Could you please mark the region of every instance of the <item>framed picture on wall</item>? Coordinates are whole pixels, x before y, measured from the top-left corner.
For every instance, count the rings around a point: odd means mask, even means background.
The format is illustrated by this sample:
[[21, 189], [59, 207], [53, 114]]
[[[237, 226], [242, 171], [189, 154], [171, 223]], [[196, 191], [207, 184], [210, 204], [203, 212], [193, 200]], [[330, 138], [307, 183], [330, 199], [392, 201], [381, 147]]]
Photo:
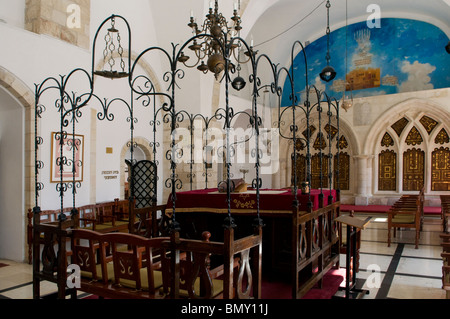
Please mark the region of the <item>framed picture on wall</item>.
[[[61, 152], [60, 133], [52, 132], [51, 163], [51, 183], [57, 183], [61, 182], [61, 173], [63, 182], [72, 182], [74, 179], [73, 168], [75, 165], [75, 181], [79, 182], [83, 181], [84, 146], [84, 136], [75, 134], [67, 134], [63, 141], [62, 150], [63, 156]], [[59, 158], [66, 158], [62, 167], [62, 172], [59, 163]]]

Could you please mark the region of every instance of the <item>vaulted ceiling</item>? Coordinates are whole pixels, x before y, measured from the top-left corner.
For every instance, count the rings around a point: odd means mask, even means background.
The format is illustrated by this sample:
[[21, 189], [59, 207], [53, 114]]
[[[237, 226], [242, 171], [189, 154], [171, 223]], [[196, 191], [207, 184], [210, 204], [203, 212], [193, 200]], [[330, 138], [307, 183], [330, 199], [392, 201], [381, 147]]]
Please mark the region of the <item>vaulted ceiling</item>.
[[[311, 42], [325, 35], [327, 17], [326, 0], [219, 0], [219, 9], [228, 20], [232, 16], [233, 4], [240, 1], [242, 24], [243, 28], [240, 35], [249, 42], [253, 39], [255, 47], [260, 53], [265, 53], [275, 62], [285, 66], [289, 64], [292, 44], [297, 40], [303, 43]], [[373, 10], [375, 5], [382, 18], [394, 18], [392, 17], [415, 19], [434, 24], [450, 37], [450, 0], [376, 0], [331, 0], [330, 17], [330, 26], [331, 32], [345, 25], [372, 19], [377, 12]], [[159, 37], [160, 45], [167, 45], [168, 41], [178, 43], [188, 38], [191, 32], [187, 25], [190, 11], [193, 11], [198, 21], [203, 21], [211, 0], [164, 0], [149, 0], [154, 10], [153, 14], [158, 26], [157, 32]]]
[[[288, 62], [291, 46], [297, 39], [303, 43], [311, 42], [325, 35], [327, 16], [325, 0], [250, 0], [243, 16], [243, 25], [246, 30], [247, 39], [252, 36], [257, 49], [268, 54], [273, 59], [284, 65]], [[381, 18], [406, 18], [424, 21], [435, 25], [450, 37], [450, 0], [430, 0], [426, 1], [418, 0], [331, 0], [330, 17], [330, 27], [331, 31], [335, 30], [348, 24], [370, 20], [379, 12]], [[260, 6], [259, 2], [267, 4], [257, 17], [253, 16], [254, 8]], [[248, 15], [251, 25], [245, 24]]]

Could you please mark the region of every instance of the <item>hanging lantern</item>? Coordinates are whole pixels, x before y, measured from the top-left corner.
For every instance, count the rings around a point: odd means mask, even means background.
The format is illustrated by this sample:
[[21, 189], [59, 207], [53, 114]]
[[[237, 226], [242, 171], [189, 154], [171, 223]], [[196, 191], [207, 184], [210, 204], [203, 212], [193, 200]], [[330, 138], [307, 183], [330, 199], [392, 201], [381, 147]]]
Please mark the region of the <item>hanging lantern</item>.
[[334, 69], [330, 64], [330, 37], [329, 16], [329, 10], [331, 6], [330, 1], [328, 0], [326, 5], [327, 11], [327, 27], [326, 31], [327, 37], [327, 53], [326, 57], [327, 65], [322, 71], [320, 74], [320, 77], [323, 81], [328, 82], [332, 81], [336, 76], [336, 73]]
[[[95, 71], [94, 74], [108, 78], [114, 79], [115, 78], [123, 78], [129, 75], [125, 70], [126, 65], [123, 56], [124, 51], [121, 42], [121, 38], [119, 30], [115, 26], [115, 20], [114, 15], [111, 19], [111, 26], [108, 31], [104, 38], [105, 42], [105, 47], [103, 53], [104, 69], [100, 71]], [[120, 59], [119, 66], [115, 65], [117, 64], [116, 59]]]

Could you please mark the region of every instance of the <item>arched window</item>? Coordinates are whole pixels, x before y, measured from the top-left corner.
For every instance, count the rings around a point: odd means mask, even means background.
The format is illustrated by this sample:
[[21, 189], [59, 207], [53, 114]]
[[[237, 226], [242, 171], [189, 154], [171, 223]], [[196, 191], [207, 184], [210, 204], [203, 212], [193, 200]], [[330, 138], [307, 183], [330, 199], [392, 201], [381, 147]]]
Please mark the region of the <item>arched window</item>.
[[[333, 188], [343, 190], [350, 190], [350, 156], [348, 152], [349, 145], [345, 136], [341, 134], [338, 144], [336, 140], [337, 128], [332, 125], [326, 124], [321, 133], [314, 125], [310, 125], [309, 132], [310, 141], [312, 141], [311, 148], [311, 188], [316, 189], [321, 188], [329, 188], [331, 181]], [[307, 167], [306, 162], [306, 144], [302, 141], [297, 139], [296, 152], [296, 163], [295, 168], [297, 176], [297, 184], [300, 188], [302, 182], [307, 180], [306, 171]], [[330, 181], [330, 169], [334, 170], [332, 179]], [[307, 129], [302, 134], [306, 139], [308, 135]], [[339, 165], [337, 165], [338, 157], [336, 154], [339, 146]], [[330, 148], [331, 147], [332, 160], [329, 158]], [[292, 177], [294, 173], [294, 165], [292, 165]], [[339, 173], [339, 186], [337, 180]], [[293, 162], [293, 153], [291, 159]]]
[[407, 136], [405, 141], [407, 146], [414, 146], [403, 153], [403, 190], [408, 191], [419, 191], [423, 188], [424, 184], [425, 166], [425, 153], [420, 147], [424, 141], [422, 136], [416, 126], [413, 126]]
[[341, 136], [339, 140], [339, 150], [340, 148], [339, 157], [339, 166], [338, 163], [338, 159], [337, 155], [334, 159], [334, 165], [336, 173], [334, 177], [334, 185], [337, 185], [338, 183], [337, 179], [339, 178], [339, 190], [350, 190], [350, 156], [347, 152], [349, 145], [345, 136]]
[[450, 148], [448, 144], [450, 139], [444, 123], [435, 116], [420, 114], [415, 118], [403, 117], [398, 120], [388, 128], [381, 139], [381, 147], [378, 154], [378, 191], [420, 191], [424, 186], [429, 193], [429, 191], [450, 191]]

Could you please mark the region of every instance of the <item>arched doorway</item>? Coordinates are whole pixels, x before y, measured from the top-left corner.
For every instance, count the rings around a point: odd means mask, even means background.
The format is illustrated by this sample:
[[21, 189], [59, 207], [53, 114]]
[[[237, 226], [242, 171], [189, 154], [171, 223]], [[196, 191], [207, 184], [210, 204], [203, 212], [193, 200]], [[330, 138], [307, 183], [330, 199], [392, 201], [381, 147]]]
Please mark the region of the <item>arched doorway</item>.
[[24, 145], [25, 135], [24, 122], [25, 109], [7, 90], [0, 86], [0, 221], [0, 242], [5, 244], [0, 246], [0, 258], [18, 261], [23, 261], [24, 257], [25, 238], [24, 234], [25, 224], [25, 213], [26, 209], [24, 204], [25, 188], [25, 150]]

